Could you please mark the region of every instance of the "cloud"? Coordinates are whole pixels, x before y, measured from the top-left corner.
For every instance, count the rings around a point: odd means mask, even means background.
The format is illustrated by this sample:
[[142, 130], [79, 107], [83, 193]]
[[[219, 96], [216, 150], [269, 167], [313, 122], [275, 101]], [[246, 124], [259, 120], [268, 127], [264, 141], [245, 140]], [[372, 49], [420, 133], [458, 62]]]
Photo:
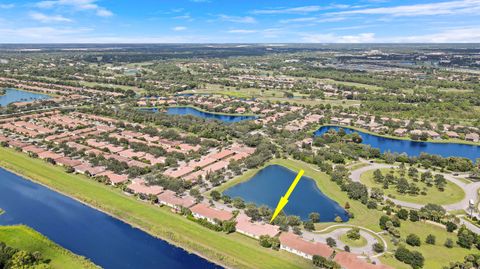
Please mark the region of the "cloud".
[[420, 35], [404, 36], [388, 38], [388, 42], [403, 43], [480, 43], [480, 25], [476, 26], [472, 26], [464, 28], [445, 29], [439, 32], [430, 34]]
[[220, 20], [225, 21], [237, 23], [243, 23], [250, 24], [255, 23], [257, 22], [255, 18], [248, 16], [243, 17], [239, 16], [230, 16], [222, 14], [218, 16]]
[[193, 19], [190, 14], [187, 13], [187, 14], [177, 16], [173, 17], [173, 19], [177, 19], [182, 20], [192, 21]]
[[258, 31], [258, 30], [242, 29], [231, 29], [233, 30], [229, 30], [228, 33], [242, 34], [246, 34], [257, 33]]
[[439, 32], [420, 35], [392, 36], [387, 36], [379, 37], [372, 33], [363, 33], [355, 35], [338, 35], [333, 33], [325, 34], [307, 34], [303, 33], [301, 34], [303, 42], [316, 43], [480, 43], [480, 25], [466, 27], [446, 29], [440, 30]]
[[345, 20], [347, 18], [338, 16], [336, 17], [323, 18], [317, 17], [306, 17], [287, 19], [281, 20], [278, 22], [286, 24], [291, 23], [301, 23], [305, 22], [316, 23], [335, 22], [337, 22]]
[[187, 27], [183, 26], [175, 26], [177, 27], [173, 27], [172, 30], [175, 31], [182, 31], [187, 30]]
[[255, 10], [251, 13], [258, 14], [301, 14], [319, 11], [323, 9], [321, 6], [311, 5], [313, 6], [305, 6], [289, 8], [269, 9], [257, 10]]
[[376, 15], [388, 15], [396, 17], [435, 15], [450, 15], [459, 14], [476, 13], [480, 12], [480, 0], [462, 0], [458, 1], [452, 1], [423, 4], [407, 5], [386, 7], [372, 8], [335, 12], [329, 14], [331, 15], [335, 15], [342, 14], [340, 15], [353, 14]]
[[0, 9], [10, 9], [15, 7], [15, 5], [10, 3], [11, 4], [0, 4]]
[[68, 18], [64, 17], [60, 15], [46, 15], [42, 13], [36, 12], [32, 12], [29, 14], [31, 18], [35, 20], [43, 23], [58, 22], [72, 22], [72, 20]]
[[330, 4], [332, 5], [321, 6], [315, 5], [286, 8], [269, 9], [265, 9], [257, 10], [252, 11], [253, 14], [304, 14], [321, 11], [323, 10], [336, 9], [340, 9], [351, 8], [353, 7], [349, 5], [339, 4]]
[[65, 28], [43, 27], [25, 27], [23, 28], [0, 28], [0, 36], [2, 36], [2, 42], [36, 42], [45, 43], [47, 37], [49, 42], [56, 42], [57, 40], [61, 40], [69, 42], [71, 36], [88, 32], [93, 30], [89, 28]]
[[79, 11], [94, 11], [97, 16], [105, 17], [109, 17], [114, 14], [109, 10], [96, 4], [97, 0], [44, 0], [46, 1], [41, 1], [35, 4], [37, 7], [42, 8], [49, 9], [57, 7], [69, 7]]
[[375, 33], [363, 33], [355, 35], [339, 35], [330, 33], [328, 34], [302, 34], [302, 41], [310, 43], [370, 43], [375, 41]]

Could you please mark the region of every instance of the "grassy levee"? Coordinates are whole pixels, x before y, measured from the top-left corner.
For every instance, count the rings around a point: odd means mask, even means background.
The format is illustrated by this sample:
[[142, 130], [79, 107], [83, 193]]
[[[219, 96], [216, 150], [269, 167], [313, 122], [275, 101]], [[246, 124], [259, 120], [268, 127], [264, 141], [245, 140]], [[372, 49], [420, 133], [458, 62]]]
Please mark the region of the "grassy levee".
[[82, 268], [89, 269], [98, 268], [97, 266], [85, 258], [77, 255], [65, 249], [51, 241], [46, 237], [27, 226], [19, 225], [17, 226], [0, 226], [0, 242], [3, 242], [9, 246], [14, 248], [31, 252], [37, 251], [41, 253], [43, 259], [49, 259], [51, 260], [49, 264], [53, 269], [75, 269]]
[[98, 183], [83, 176], [65, 173], [63, 168], [50, 165], [40, 159], [33, 159], [24, 154], [5, 148], [0, 148], [0, 166], [10, 170], [95, 207], [151, 234], [202, 256], [217, 263], [228, 267], [237, 268], [312, 268], [311, 262], [289, 253], [281, 251], [280, 252], [260, 247], [257, 241], [245, 239], [234, 233], [229, 235], [210, 230], [169, 211], [169, 209], [139, 201], [133, 197], [127, 196], [118, 189]]

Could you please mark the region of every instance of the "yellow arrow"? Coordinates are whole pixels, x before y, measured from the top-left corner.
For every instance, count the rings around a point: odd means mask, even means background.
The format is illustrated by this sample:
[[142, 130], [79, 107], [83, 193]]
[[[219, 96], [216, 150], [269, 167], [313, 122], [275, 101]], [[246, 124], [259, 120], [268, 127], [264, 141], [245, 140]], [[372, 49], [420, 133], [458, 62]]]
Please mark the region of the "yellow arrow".
[[288, 199], [291, 194], [295, 188], [297, 184], [303, 175], [304, 174], [304, 170], [300, 170], [296, 177], [290, 186], [285, 195], [281, 197], [279, 201], [272, 217], [270, 221], [271, 224], [273, 221], [282, 210], [288, 202]]

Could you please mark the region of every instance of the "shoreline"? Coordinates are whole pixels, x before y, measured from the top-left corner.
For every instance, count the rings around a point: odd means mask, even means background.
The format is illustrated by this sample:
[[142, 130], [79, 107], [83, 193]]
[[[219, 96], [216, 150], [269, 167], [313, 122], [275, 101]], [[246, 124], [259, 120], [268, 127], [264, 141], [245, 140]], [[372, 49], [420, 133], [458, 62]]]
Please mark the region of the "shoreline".
[[461, 140], [441, 140], [443, 139], [438, 140], [430, 139], [426, 141], [417, 140], [413, 140], [407, 137], [400, 137], [389, 135], [384, 135], [372, 132], [363, 128], [353, 126], [349, 126], [334, 124], [322, 124], [324, 125], [319, 125], [319, 127], [312, 131], [308, 132], [313, 134], [314, 132], [323, 127], [333, 127], [346, 128], [365, 133], [370, 135], [391, 139], [398, 140], [415, 142], [424, 143], [447, 144], [460, 144], [465, 145], [476, 146], [480, 147], [480, 143], [473, 142]]
[[[30, 90], [15, 88], [9, 87], [5, 87], [1, 86], [3, 89], [8, 90], [13, 90], [26, 92], [30, 93], [43, 95], [51, 97], [51, 98], [46, 99], [48, 98], [38, 99], [37, 99], [33, 101], [42, 100], [46, 100], [54, 98], [60, 96], [55, 94], [49, 93], [39, 92]], [[2, 96], [1, 93], [0, 96]]]
[[200, 112], [216, 115], [223, 116], [228, 116], [243, 117], [241, 116], [250, 117], [260, 117], [260, 116], [255, 114], [249, 113], [242, 114], [234, 113], [213, 112], [208, 111], [197, 107], [192, 105], [178, 105], [174, 106], [153, 106], [137, 107], [135, 108], [144, 109], [152, 109], [156, 108], [157, 109], [164, 108], [168, 109], [169, 108], [191, 108], [196, 110]]
[[[93, 209], [103, 213], [124, 223], [135, 229], [137, 229], [159, 240], [161, 240], [174, 247], [179, 248], [185, 251], [189, 254], [193, 254], [198, 256], [212, 263], [213, 264], [221, 266], [228, 269], [232, 269], [229, 267], [216, 261], [213, 261], [200, 253], [189, 249], [182, 246], [177, 245], [173, 243], [168, 239], [165, 239], [158, 236], [137, 225], [130, 223], [123, 219], [105, 210], [88, 203], [78, 198], [56, 189], [38, 181], [20, 173], [13, 170], [4, 166], [0, 162], [0, 168], [1, 168], [20, 177], [25, 180], [27, 180], [40, 185], [48, 189], [78, 202]], [[0, 215], [2, 215], [5, 211], [0, 210]]]

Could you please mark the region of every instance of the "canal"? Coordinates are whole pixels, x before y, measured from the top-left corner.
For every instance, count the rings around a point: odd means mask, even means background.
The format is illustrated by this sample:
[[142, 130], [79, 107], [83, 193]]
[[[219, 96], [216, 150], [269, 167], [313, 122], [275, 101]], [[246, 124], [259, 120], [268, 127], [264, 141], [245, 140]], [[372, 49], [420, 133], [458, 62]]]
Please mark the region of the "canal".
[[24, 224], [36, 230], [63, 247], [79, 255], [85, 256], [96, 264], [104, 268], [120, 269], [125, 268], [140, 268], [145, 269], [152, 268], [222, 268], [202, 258], [154, 237], [119, 220], [68, 197], [0, 168], [0, 207], [6, 212], [0, 216], [0, 225], [9, 225]]

